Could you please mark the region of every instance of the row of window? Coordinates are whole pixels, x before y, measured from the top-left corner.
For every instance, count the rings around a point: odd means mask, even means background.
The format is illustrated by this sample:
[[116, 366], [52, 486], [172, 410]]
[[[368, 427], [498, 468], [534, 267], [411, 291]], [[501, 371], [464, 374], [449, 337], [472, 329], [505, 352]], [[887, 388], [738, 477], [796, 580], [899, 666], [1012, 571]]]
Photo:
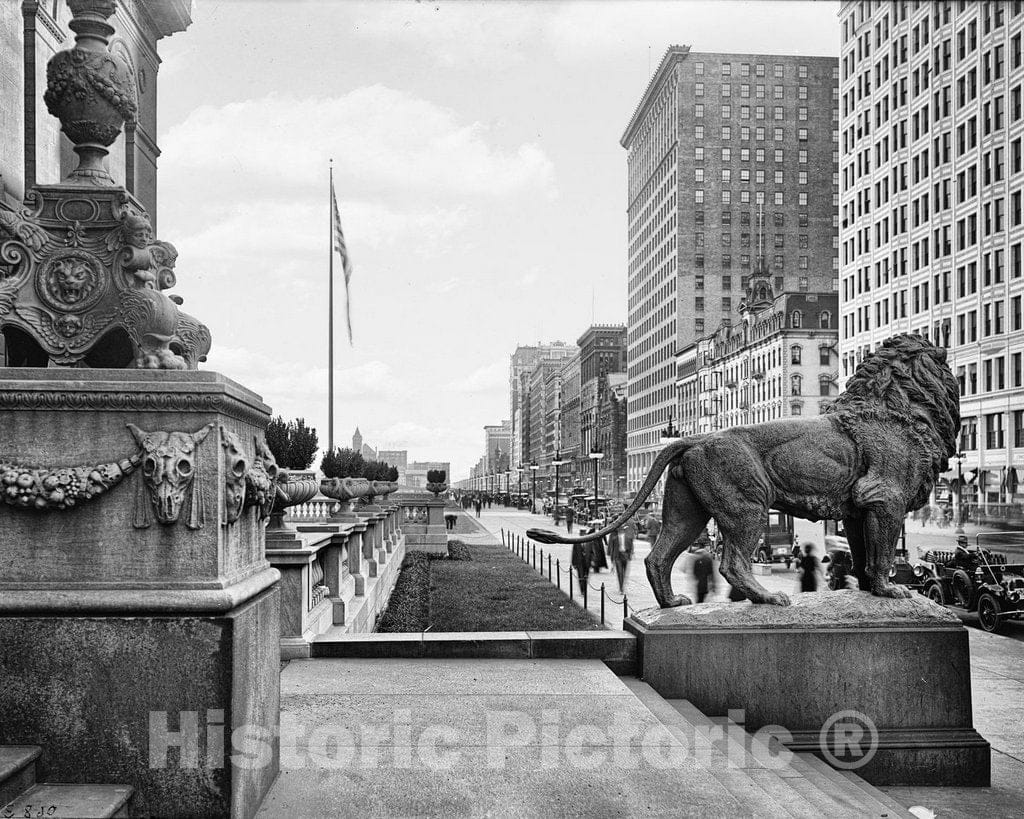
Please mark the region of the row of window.
[[[732, 98], [732, 86], [729, 82], [718, 85], [720, 97], [727, 98]], [[763, 84], [755, 84], [754, 89], [754, 99], [766, 99], [767, 87]], [[776, 100], [783, 100], [785, 96], [785, 85], [773, 85], [772, 98]], [[740, 98], [751, 98], [751, 85], [745, 83], [738, 86]], [[694, 85], [694, 95], [698, 97], [705, 97], [705, 83], [697, 81]], [[808, 100], [808, 86], [800, 85], [797, 89], [797, 96], [799, 100]], [[833, 97], [838, 99], [838, 86], [833, 86]]]
[[[777, 121], [782, 121], [786, 119], [784, 106], [774, 106], [772, 112], [772, 120]], [[719, 113], [721, 119], [732, 119], [732, 104], [722, 104]], [[747, 120], [751, 119], [751, 107], [746, 105], [740, 105], [738, 115], [738, 119]], [[701, 119], [705, 118], [705, 105], [697, 102], [694, 106], [694, 118]], [[753, 119], [762, 120], [766, 119], [766, 111], [764, 106], [755, 106]], [[798, 121], [808, 121], [808, 109], [804, 107], [798, 107]], [[806, 128], [799, 128], [798, 133], [798, 139], [806, 142], [808, 132]], [[840, 119], [837, 107], [833, 112], [832, 118], [835, 123]]]
[[[767, 128], [763, 126], [756, 126], [752, 132], [749, 126], [744, 125], [739, 127], [739, 140], [745, 142], [751, 140], [752, 133], [754, 141], [765, 141], [767, 137]], [[773, 140], [780, 142], [786, 139], [784, 126], [773, 126], [772, 135]], [[706, 133], [705, 125], [697, 123], [694, 127], [694, 140], [703, 141]], [[732, 125], [721, 125], [720, 130], [720, 139], [725, 140], [732, 140]], [[799, 128], [797, 133], [799, 141], [804, 142], [808, 140], [808, 128]], [[839, 136], [838, 130], [832, 130], [832, 142], [838, 142]], [[833, 161], [838, 163], [838, 151], [833, 151]]]
[[[719, 64], [720, 75], [724, 77], [733, 76], [731, 61]], [[766, 63], [754, 63], [753, 68], [753, 74], [757, 77], [766, 77]], [[785, 65], [776, 63], [772, 67], [772, 76], [776, 78], [783, 78], [785, 74]], [[751, 76], [751, 64], [743, 61], [739, 66], [739, 76], [744, 77]], [[804, 64], [797, 64], [797, 78], [802, 79], [808, 78], [808, 66]], [[694, 72], [696, 76], [705, 76], [705, 63], [697, 60], [694, 64]], [[838, 66], [834, 66], [832, 74], [832, 79], [838, 79]]]
[[[732, 168], [722, 168], [720, 172], [720, 181], [724, 184], [730, 184], [732, 180]], [[705, 168], [698, 167], [694, 169], [694, 181], [702, 185], [705, 181]], [[751, 173], [749, 169], [739, 169], [738, 179], [740, 183], [749, 183], [751, 179]], [[754, 182], [758, 184], [765, 184], [766, 180], [764, 169], [757, 169], [754, 175]], [[777, 169], [774, 173], [774, 184], [779, 185], [784, 184], [784, 172]], [[808, 184], [808, 171], [798, 171], [798, 184], [803, 185]]]
[[[785, 234], [777, 233], [772, 235], [772, 246], [776, 248], [784, 248]], [[701, 232], [694, 232], [694, 247], [705, 247], [705, 233]], [[731, 246], [732, 242], [732, 234], [724, 231], [719, 238], [719, 244], [722, 246]], [[748, 232], [744, 232], [740, 234], [740, 247], [750, 247], [752, 235]], [[809, 234], [799, 234], [798, 239], [798, 244], [801, 249], [805, 249], [809, 247]]]
[[[704, 253], [694, 253], [694, 267], [703, 270], [706, 266], [706, 257]], [[773, 256], [772, 266], [779, 271], [784, 268], [784, 257], [780, 254]], [[731, 254], [721, 254], [721, 268], [730, 269], [733, 262]], [[739, 266], [745, 268], [751, 267], [751, 254], [741, 254], [739, 258]], [[799, 270], [809, 270], [809, 257], [801, 254], [798, 261]], [[806, 277], [800, 277], [800, 290], [804, 291], [808, 290]]]
[[[785, 204], [785, 196], [783, 191], [773, 191], [770, 202], [776, 206], [781, 206]], [[694, 203], [700, 205], [705, 203], [705, 191], [701, 188], [694, 188]], [[728, 205], [732, 203], [732, 191], [728, 189], [721, 189], [721, 204]], [[758, 204], [766, 204], [766, 192], [758, 190], [754, 192], [753, 203]], [[740, 204], [751, 204], [751, 190], [741, 190], [739, 200]], [[808, 194], [800, 191], [797, 195], [797, 204], [804, 207], [808, 205]], [[839, 193], [833, 193], [833, 207], [838, 206]]]
[[[1005, 448], [1006, 442], [1004, 431], [1004, 423], [1007, 413], [988, 413], [983, 416], [984, 426], [984, 443], [985, 449], [998, 449]], [[976, 417], [962, 418], [960, 441], [960, 450], [964, 452], [970, 452], [978, 450], [978, 426]], [[1024, 410], [1014, 410], [1012, 413], [1013, 447], [1024, 447]]]

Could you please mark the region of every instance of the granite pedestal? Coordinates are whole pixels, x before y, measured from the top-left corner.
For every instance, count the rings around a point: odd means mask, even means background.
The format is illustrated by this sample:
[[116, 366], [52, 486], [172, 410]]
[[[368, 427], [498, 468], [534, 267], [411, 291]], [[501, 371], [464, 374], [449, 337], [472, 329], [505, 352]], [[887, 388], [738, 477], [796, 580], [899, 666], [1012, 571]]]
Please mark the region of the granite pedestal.
[[814, 753], [835, 767], [851, 769], [873, 785], [990, 785], [990, 747], [973, 728], [968, 637], [965, 627], [947, 610], [922, 597], [893, 601], [854, 591], [796, 594], [790, 607], [721, 602], [637, 612], [625, 621], [624, 628], [638, 636], [638, 656], [642, 678], [667, 699], [686, 699], [707, 715], [741, 717], [748, 732], [774, 725], [787, 729], [789, 749]]
[[[63, 467], [138, 462], [118, 484], [69, 508], [36, 509], [0, 504], [0, 681], [0, 744], [42, 745], [41, 768], [52, 782], [121, 782], [136, 788], [135, 813], [167, 816], [252, 815], [278, 772], [279, 576], [264, 557], [264, 525], [259, 506], [243, 503], [245, 484], [234, 470], [240, 449], [251, 473], [270, 411], [256, 395], [218, 374], [205, 372], [7, 369], [0, 384], [0, 460], [19, 469], [41, 468], [60, 475]], [[174, 470], [183, 501], [177, 509], [155, 489], [159, 476]], [[183, 433], [155, 448], [144, 434]], [[178, 444], [193, 435], [195, 446], [188, 452]]]

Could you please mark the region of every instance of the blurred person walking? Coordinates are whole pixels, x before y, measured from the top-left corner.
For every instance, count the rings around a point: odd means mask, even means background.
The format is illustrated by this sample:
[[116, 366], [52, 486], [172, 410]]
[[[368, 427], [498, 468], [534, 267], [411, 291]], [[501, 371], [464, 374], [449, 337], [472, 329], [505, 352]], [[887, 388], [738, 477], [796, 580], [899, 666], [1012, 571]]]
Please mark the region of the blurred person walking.
[[818, 580], [819, 562], [817, 558], [814, 554], [814, 544], [809, 542], [804, 544], [804, 555], [801, 559], [799, 564], [800, 570], [800, 592], [813, 592], [818, 590]]

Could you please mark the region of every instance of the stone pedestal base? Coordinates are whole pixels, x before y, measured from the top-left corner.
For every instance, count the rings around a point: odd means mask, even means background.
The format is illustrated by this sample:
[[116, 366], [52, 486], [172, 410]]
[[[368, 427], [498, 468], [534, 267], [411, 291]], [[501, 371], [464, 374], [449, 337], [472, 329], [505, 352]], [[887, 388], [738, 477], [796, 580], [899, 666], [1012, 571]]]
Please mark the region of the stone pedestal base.
[[637, 635], [641, 677], [667, 699], [687, 699], [708, 716], [725, 716], [740, 710], [747, 731], [775, 724], [788, 730], [791, 750], [813, 752], [835, 767], [848, 769], [875, 785], [989, 786], [990, 782], [990, 745], [973, 728], [967, 630], [952, 613], [922, 597], [905, 600], [886, 600], [855, 591], [797, 594], [791, 607], [725, 603], [710, 603], [671, 609], [648, 609], [627, 618], [623, 628]]
[[[41, 768], [50, 781], [73, 783], [119, 782], [137, 789], [131, 815], [251, 817], [277, 774], [279, 701], [278, 590], [275, 586], [229, 612], [210, 616], [64, 617], [0, 616], [0, 744], [41, 745]], [[232, 748], [232, 731], [249, 725], [246, 741], [239, 733]], [[247, 757], [247, 765], [232, 764], [232, 753]]]

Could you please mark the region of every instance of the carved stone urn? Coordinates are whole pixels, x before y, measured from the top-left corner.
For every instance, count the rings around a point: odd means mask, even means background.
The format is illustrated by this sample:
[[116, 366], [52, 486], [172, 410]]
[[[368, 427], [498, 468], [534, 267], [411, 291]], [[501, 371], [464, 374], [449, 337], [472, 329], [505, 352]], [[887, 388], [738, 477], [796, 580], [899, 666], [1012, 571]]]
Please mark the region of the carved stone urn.
[[307, 502], [316, 495], [320, 487], [317, 480], [306, 478], [293, 478], [287, 470], [280, 470], [275, 486], [276, 494], [267, 531], [268, 536], [273, 534], [286, 533], [291, 534], [294, 529], [283, 520], [287, 508]]
[[435, 483], [437, 482], [428, 482], [426, 485], [427, 490], [431, 492], [436, 498], [448, 489], [448, 484], [445, 482]]
[[68, 179], [81, 184], [113, 187], [116, 183], [103, 163], [109, 147], [116, 139], [125, 123], [135, 124], [138, 110], [135, 79], [132, 69], [121, 56], [108, 50], [109, 40], [116, 30], [106, 20], [116, 12], [116, 0], [67, 0], [74, 17], [68, 25], [76, 34], [75, 47], [54, 54], [47, 66], [47, 90], [44, 97], [49, 112], [61, 120], [62, 130], [72, 142], [80, 164]]
[[361, 478], [345, 477], [347, 478], [325, 478], [320, 483], [320, 493], [339, 502], [340, 506], [333, 516], [339, 516], [352, 513], [354, 499], [366, 497], [370, 493], [371, 485], [367, 479]]
[[371, 493], [367, 502], [372, 504], [375, 497], [385, 498], [392, 490], [390, 481], [371, 481]]

